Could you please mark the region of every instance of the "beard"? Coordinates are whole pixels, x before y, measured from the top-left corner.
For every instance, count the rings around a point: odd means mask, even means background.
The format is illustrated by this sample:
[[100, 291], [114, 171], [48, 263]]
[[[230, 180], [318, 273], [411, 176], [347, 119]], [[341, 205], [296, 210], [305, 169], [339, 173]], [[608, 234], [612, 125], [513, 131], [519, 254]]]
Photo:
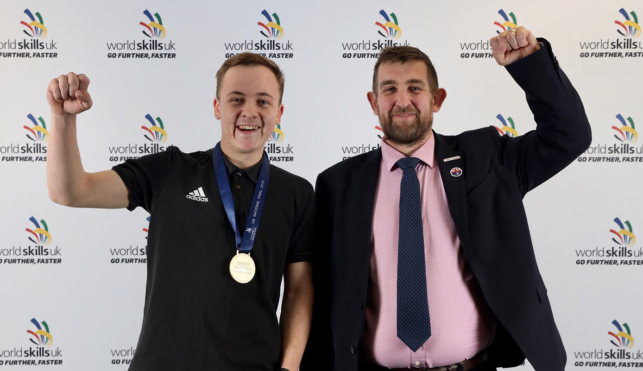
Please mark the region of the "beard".
[[[423, 140], [432, 127], [433, 118], [431, 113], [425, 114], [414, 108], [405, 108], [390, 111], [390, 112], [378, 115], [381, 126], [386, 140], [392, 142], [403, 145], [411, 145], [416, 144]], [[415, 114], [415, 118], [408, 119], [401, 123], [394, 123], [392, 117], [397, 114]]]

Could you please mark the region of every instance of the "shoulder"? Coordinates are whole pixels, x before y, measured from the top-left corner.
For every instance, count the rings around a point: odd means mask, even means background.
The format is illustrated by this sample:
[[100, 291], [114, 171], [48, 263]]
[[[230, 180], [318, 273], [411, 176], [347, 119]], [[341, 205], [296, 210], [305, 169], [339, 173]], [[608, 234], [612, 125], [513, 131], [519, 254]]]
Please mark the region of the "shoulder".
[[342, 178], [354, 172], [358, 168], [362, 166], [367, 162], [381, 160], [381, 149], [378, 148], [369, 152], [355, 156], [349, 158], [337, 163], [320, 173], [319, 178], [323, 179]]
[[498, 141], [502, 140], [496, 128], [492, 126], [489, 126], [473, 130], [466, 131], [456, 135], [444, 135], [436, 133], [436, 146], [438, 146], [464, 152], [465, 155], [482, 155], [486, 153], [494, 153], [497, 151]]
[[446, 135], [435, 133], [436, 137], [436, 141], [443, 145], [461, 150], [465, 147], [486, 145], [493, 142], [492, 134], [497, 134], [497, 130], [492, 126], [465, 131], [456, 135]]
[[168, 147], [165, 152], [167, 156], [171, 157], [173, 163], [191, 164], [197, 164], [203, 166], [210, 165], [212, 162], [212, 149], [198, 151], [192, 152], [184, 152], [178, 147], [173, 145]]
[[313, 187], [309, 181], [300, 176], [296, 175], [276, 166], [271, 164], [270, 167], [270, 184], [277, 184], [282, 189], [288, 192], [294, 192], [299, 195], [304, 194], [312, 195], [314, 192]]

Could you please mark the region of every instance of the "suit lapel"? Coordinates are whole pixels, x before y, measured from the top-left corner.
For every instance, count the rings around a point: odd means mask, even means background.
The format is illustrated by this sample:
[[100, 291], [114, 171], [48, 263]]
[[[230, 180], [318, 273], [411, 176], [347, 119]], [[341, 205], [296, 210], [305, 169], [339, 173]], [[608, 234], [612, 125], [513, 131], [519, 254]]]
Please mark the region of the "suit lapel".
[[360, 262], [369, 261], [371, 250], [372, 225], [375, 196], [379, 175], [382, 155], [381, 149], [377, 149], [360, 159], [359, 166], [353, 174], [354, 186], [351, 197], [354, 203], [356, 209], [353, 215], [357, 216], [356, 220], [355, 239], [357, 250], [357, 256]]
[[[435, 138], [435, 160], [438, 164], [448, 203], [450, 212], [455, 225], [458, 236], [465, 253], [469, 250], [470, 246], [466, 209], [466, 204], [465, 163], [464, 153], [453, 148], [453, 144], [448, 142], [446, 138], [434, 132]], [[459, 176], [455, 168], [459, 168], [461, 172]], [[471, 254], [465, 254], [465, 256], [471, 256]], [[470, 267], [472, 262], [469, 262]]]

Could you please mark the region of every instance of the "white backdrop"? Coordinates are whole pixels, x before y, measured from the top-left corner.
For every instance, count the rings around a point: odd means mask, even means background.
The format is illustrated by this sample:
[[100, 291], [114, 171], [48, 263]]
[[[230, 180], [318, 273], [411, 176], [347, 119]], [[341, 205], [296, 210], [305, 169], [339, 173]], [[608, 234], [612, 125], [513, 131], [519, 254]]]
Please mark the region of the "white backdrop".
[[[378, 146], [377, 120], [367, 102], [378, 45], [389, 42], [418, 46], [430, 56], [449, 97], [435, 118], [434, 129], [445, 135], [491, 125], [502, 127], [498, 117], [511, 118], [519, 135], [536, 127], [520, 88], [490, 56], [486, 43], [506, 21], [514, 22], [549, 40], [561, 66], [582, 96], [593, 131], [592, 149], [555, 178], [528, 194], [525, 200], [538, 262], [548, 288], [557, 323], [568, 353], [568, 368], [605, 370], [620, 367], [643, 368], [643, 346], [636, 342], [643, 330], [641, 283], [643, 250], [635, 235], [642, 222], [640, 193], [643, 141], [637, 141], [635, 124], [643, 122], [641, 97], [643, 39], [636, 14], [643, 15], [643, 4], [633, 0], [595, 2], [577, 1], [403, 1], [245, 2], [137, 1], [1, 1], [0, 7], [0, 366], [27, 369], [14, 361], [33, 360], [37, 366], [68, 370], [125, 370], [135, 350], [142, 318], [145, 281], [144, 254], [148, 213], [144, 211], [70, 209], [51, 203], [46, 190], [45, 152], [50, 119], [45, 94], [49, 80], [70, 71], [88, 74], [95, 107], [78, 118], [78, 138], [84, 167], [89, 172], [105, 170], [129, 156], [138, 157], [130, 148], [153, 147], [142, 128], [151, 126], [145, 115], [162, 119], [168, 140], [159, 146], [175, 145], [185, 152], [208, 149], [220, 139], [220, 128], [212, 112], [216, 71], [229, 54], [247, 50], [290, 58], [274, 58], [286, 74], [282, 139], [271, 142], [293, 161], [272, 162], [314, 183], [318, 173], [340, 160]], [[376, 22], [385, 23], [381, 10], [397, 23], [402, 35], [390, 38]], [[264, 10], [282, 27], [281, 38], [266, 37]], [[146, 10], [166, 31], [163, 39], [149, 33]], [[128, 50], [155, 42], [171, 50]], [[151, 58], [120, 58], [125, 53], [147, 53]], [[256, 50], [273, 42], [282, 50]]]

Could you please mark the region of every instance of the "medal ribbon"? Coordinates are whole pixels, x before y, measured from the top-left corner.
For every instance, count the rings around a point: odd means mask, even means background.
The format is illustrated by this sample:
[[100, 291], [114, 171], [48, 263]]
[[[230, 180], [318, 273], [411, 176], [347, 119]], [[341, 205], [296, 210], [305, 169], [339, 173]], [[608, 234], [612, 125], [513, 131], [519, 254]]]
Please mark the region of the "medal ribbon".
[[268, 157], [264, 151], [263, 158], [263, 163], [261, 167], [257, 184], [255, 188], [250, 210], [242, 236], [238, 228], [236, 221], [234, 204], [230, 187], [228, 176], [219, 142], [212, 151], [214, 171], [225, 210], [229, 221], [235, 233], [236, 248], [241, 252], [248, 253], [252, 250], [259, 224], [265, 200], [270, 173], [270, 165]]

